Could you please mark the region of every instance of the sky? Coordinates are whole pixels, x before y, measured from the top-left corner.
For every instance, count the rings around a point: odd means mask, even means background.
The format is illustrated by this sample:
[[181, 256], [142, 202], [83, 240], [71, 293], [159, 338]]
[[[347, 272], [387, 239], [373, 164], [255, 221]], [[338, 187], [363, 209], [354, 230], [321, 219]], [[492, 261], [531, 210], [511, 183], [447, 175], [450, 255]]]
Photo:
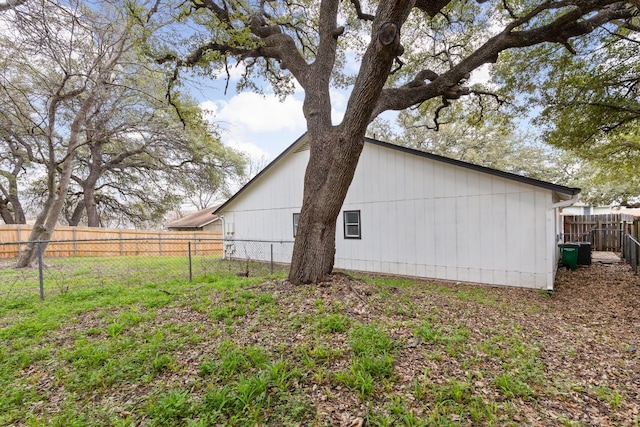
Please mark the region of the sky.
[[[241, 70], [232, 68], [231, 77], [226, 95], [223, 90], [227, 82], [223, 79], [209, 82], [191, 82], [192, 93], [205, 113], [205, 117], [218, 127], [224, 144], [247, 153], [254, 159], [269, 162], [274, 159], [306, 131], [306, 124], [302, 110], [304, 93], [298, 84], [293, 94], [281, 101], [265, 83], [263, 95], [252, 91], [236, 92], [235, 87], [240, 77]], [[335, 125], [341, 121], [346, 105], [347, 95], [344, 91], [332, 90], [332, 119]]]
[[[191, 83], [192, 93], [205, 113], [208, 120], [218, 126], [224, 144], [244, 152], [257, 161], [269, 162], [274, 159], [306, 131], [306, 123], [302, 112], [303, 90], [298, 86], [293, 94], [282, 101], [266, 86], [264, 95], [253, 92], [236, 92], [234, 88], [241, 71], [233, 71], [226, 95], [223, 91], [226, 83], [223, 79], [216, 81]], [[348, 92], [341, 90], [331, 90], [332, 122], [337, 125], [342, 119], [348, 98]], [[488, 81], [488, 67], [483, 67], [472, 74], [471, 84]], [[386, 113], [385, 118], [392, 121], [396, 115], [392, 113]]]

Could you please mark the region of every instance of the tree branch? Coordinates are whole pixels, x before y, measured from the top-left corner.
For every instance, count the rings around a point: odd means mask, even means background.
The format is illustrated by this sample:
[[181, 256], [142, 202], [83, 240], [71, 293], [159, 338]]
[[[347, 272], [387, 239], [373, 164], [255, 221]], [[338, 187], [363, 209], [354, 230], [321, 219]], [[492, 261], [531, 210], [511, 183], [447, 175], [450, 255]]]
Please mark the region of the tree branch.
[[358, 18], [363, 20], [372, 21], [374, 20], [374, 16], [370, 14], [366, 14], [362, 12], [361, 5], [359, 0], [350, 0], [353, 5], [356, 11]]
[[426, 125], [426, 128], [438, 132], [441, 124], [447, 124], [445, 123], [440, 123], [439, 120], [440, 113], [445, 109], [449, 107], [450, 103], [448, 99], [444, 97], [442, 99], [442, 104], [435, 110], [433, 119], [434, 125], [435, 126], [432, 126]]
[[576, 102], [573, 104], [588, 106], [596, 107], [613, 110], [614, 111], [628, 113], [638, 116], [637, 118], [640, 119], [640, 107], [634, 108], [624, 106], [609, 104], [601, 102]]
[[29, 0], [0, 0], [0, 12], [14, 8], [18, 6], [27, 2]]
[[[391, 88], [383, 90], [370, 119], [375, 119], [381, 112], [389, 110], [401, 110], [438, 96], [445, 95], [471, 72], [484, 64], [496, 62], [500, 52], [511, 48], [526, 47], [545, 42], [559, 43], [567, 46], [569, 38], [591, 33], [597, 28], [609, 22], [632, 17], [637, 11], [628, 7], [627, 3], [614, 0], [604, 0], [606, 6], [602, 7], [603, 0], [583, 0], [581, 1], [547, 2], [525, 16], [530, 22], [540, 13], [546, 10], [578, 4], [575, 8], [561, 15], [550, 23], [530, 30], [515, 31], [514, 29], [526, 23], [525, 17], [518, 19], [509, 25], [500, 33], [493, 37], [467, 57], [428, 84], [416, 84], [415, 80], [398, 88]], [[594, 12], [597, 12], [587, 20], [581, 18]], [[466, 93], [463, 91], [458, 93], [463, 96], [471, 92], [467, 89]]]
[[222, 22], [230, 25], [231, 23], [228, 11], [226, 7], [226, 3], [223, 7], [217, 5], [213, 0], [191, 0], [191, 4], [192, 8], [196, 10], [201, 9], [205, 9], [209, 10]]
[[451, 2], [451, 0], [416, 0], [415, 7], [420, 10], [421, 10], [431, 17], [435, 17], [441, 10]]

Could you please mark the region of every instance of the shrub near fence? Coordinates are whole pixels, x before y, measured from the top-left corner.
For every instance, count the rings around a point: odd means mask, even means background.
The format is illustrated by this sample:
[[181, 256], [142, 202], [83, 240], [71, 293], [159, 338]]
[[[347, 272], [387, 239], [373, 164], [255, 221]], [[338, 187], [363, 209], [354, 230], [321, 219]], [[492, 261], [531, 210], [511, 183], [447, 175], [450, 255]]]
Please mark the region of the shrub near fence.
[[[144, 254], [149, 255], [158, 255], [169, 254], [176, 251], [178, 247], [185, 247], [188, 241], [193, 242], [193, 255], [223, 255], [222, 234], [213, 232], [159, 231], [126, 230], [116, 229], [106, 229], [82, 227], [57, 227], [52, 234], [46, 253], [46, 257], [93, 256], [123, 256]], [[0, 258], [17, 258], [25, 246], [32, 228], [26, 225], [6, 225], [0, 227], [0, 242], [5, 244], [0, 246]]]

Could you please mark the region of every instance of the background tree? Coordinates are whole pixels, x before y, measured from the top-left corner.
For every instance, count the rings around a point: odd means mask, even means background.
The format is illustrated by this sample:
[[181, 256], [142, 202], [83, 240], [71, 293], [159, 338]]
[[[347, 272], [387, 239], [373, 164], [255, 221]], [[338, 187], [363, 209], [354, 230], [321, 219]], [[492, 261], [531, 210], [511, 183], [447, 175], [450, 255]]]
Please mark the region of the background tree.
[[[399, 114], [397, 126], [373, 127], [369, 133], [379, 133], [386, 141], [431, 153], [541, 180], [566, 183], [570, 177], [556, 161], [562, 156], [561, 150], [553, 148], [537, 141], [537, 136], [522, 133], [516, 134], [517, 128], [509, 115], [500, 111], [496, 105], [478, 104], [473, 100], [466, 99], [451, 105], [439, 112], [437, 119], [429, 115], [436, 107], [430, 101], [423, 103], [420, 107], [403, 111]], [[396, 129], [395, 133], [388, 129]]]
[[25, 224], [26, 220], [22, 194], [19, 183], [27, 178], [27, 169], [33, 167], [40, 135], [35, 130], [33, 118], [29, 113], [33, 108], [27, 94], [30, 90], [29, 67], [22, 67], [18, 64], [12, 64], [10, 52], [14, 47], [12, 42], [6, 38], [0, 36], [0, 52], [6, 53], [0, 56], [0, 118], [0, 216], [6, 224]]
[[[138, 35], [130, 22], [129, 9], [89, 8], [74, 2], [62, 4], [41, 0], [29, 2], [0, 16], [0, 27], [13, 29], [0, 35], [4, 67], [0, 81], [0, 97], [8, 106], [0, 116], [0, 142], [4, 143], [0, 165], [9, 184], [5, 198], [12, 209], [0, 209], [3, 216], [17, 213], [18, 202], [9, 198], [19, 175], [29, 175], [23, 186], [32, 185], [41, 195], [38, 211], [29, 242], [18, 263], [19, 268], [30, 265], [36, 256], [34, 241], [48, 241], [63, 211], [72, 224], [85, 217], [91, 226], [98, 226], [106, 220], [138, 224], [160, 223], [164, 213], [179, 202], [180, 183], [187, 181], [187, 175], [207, 174], [223, 181], [242, 172], [242, 159], [232, 150], [225, 148], [209, 129], [199, 109], [186, 97], [172, 94], [172, 109], [166, 105], [161, 76], [135, 50]], [[29, 161], [29, 173], [24, 172]]]
[[[29, 138], [24, 129], [19, 130], [19, 121], [12, 121], [12, 115], [10, 111], [10, 103], [2, 103], [2, 105], [9, 107], [0, 112], [0, 216], [6, 224], [25, 224], [26, 220], [18, 182], [26, 175], [26, 168], [34, 157], [29, 143], [24, 140]], [[12, 132], [8, 131], [9, 127], [14, 128]]]
[[570, 151], [573, 155], [582, 159], [583, 176], [592, 176], [582, 200], [599, 204], [627, 204], [640, 194], [640, 185], [636, 178], [640, 170], [640, 83], [640, 38], [637, 32], [640, 27], [640, 18], [636, 16], [614, 31], [599, 31], [575, 43], [575, 54], [555, 46], [538, 46], [506, 54], [504, 60], [495, 67], [494, 81], [517, 102], [520, 111], [533, 117], [533, 123], [541, 128], [544, 141]]
[[[35, 257], [35, 241], [49, 239], [62, 211], [73, 167], [75, 151], [80, 145], [82, 129], [91, 110], [112, 81], [113, 73], [123, 52], [129, 48], [126, 35], [128, 30], [113, 31], [113, 27], [76, 3], [64, 7], [45, 1], [30, 1], [18, 8], [0, 15], [3, 27], [11, 29], [10, 34], [3, 34], [2, 48], [10, 58], [5, 73], [13, 83], [11, 93], [20, 104], [28, 107], [21, 115], [31, 122], [32, 143], [36, 144], [33, 151], [38, 161], [46, 167], [47, 196], [36, 219], [26, 248], [17, 264], [22, 267], [32, 264]], [[20, 73], [28, 69], [28, 74]]]
[[19, 192], [18, 183], [20, 176], [24, 172], [23, 167], [25, 163], [25, 157], [18, 142], [11, 139], [5, 140], [7, 151], [0, 151], [0, 176], [3, 180], [0, 184], [0, 216], [6, 224], [26, 224], [26, 219]]
[[28, 0], [0, 0], [0, 12], [8, 10], [16, 7], [26, 2]]
[[164, 215], [195, 191], [194, 187], [203, 194], [215, 194], [243, 174], [243, 157], [221, 143], [218, 137], [209, 128], [196, 104], [188, 99], [181, 99], [181, 121], [175, 111], [166, 104], [157, 87], [158, 76], [153, 73], [140, 81], [143, 69], [133, 73], [124, 73], [138, 80], [120, 85], [112, 91], [108, 101], [101, 103], [87, 122], [84, 145], [77, 151], [71, 189], [67, 203], [66, 217], [69, 225], [78, 225], [84, 218], [89, 227], [102, 226], [107, 218], [117, 218], [118, 223], [124, 222], [139, 227], [157, 226], [163, 222]]
[[241, 186], [245, 185], [265, 168], [269, 163], [268, 158], [264, 155], [258, 157], [250, 157], [246, 159], [245, 175], [237, 182]]
[[[247, 77], [261, 72], [281, 93], [291, 89], [291, 79], [295, 78], [304, 91], [303, 107], [311, 150], [305, 177], [303, 203], [289, 278], [294, 283], [318, 282], [331, 272], [334, 264], [336, 220], [350, 184], [363, 146], [363, 138], [371, 121], [384, 111], [405, 109], [432, 99], [457, 99], [470, 93], [465, 83], [473, 71], [484, 64], [498, 61], [500, 54], [510, 49], [524, 48], [544, 43], [561, 45], [571, 49], [571, 40], [605, 27], [614, 33], [631, 21], [639, 10], [632, 2], [605, 0], [534, 1], [492, 1], [485, 4], [444, 0], [431, 2], [408, 0], [363, 5], [358, 1], [320, 0], [298, 3], [279, 1], [248, 3], [235, 1], [193, 0], [178, 11], [190, 29], [190, 39], [156, 44], [154, 54], [161, 63], [173, 63], [180, 67], [198, 67], [211, 73], [232, 59], [246, 61]], [[329, 88], [332, 83], [349, 85], [350, 93], [343, 121], [338, 124], [331, 123], [331, 102]], [[360, 60], [359, 70], [352, 76], [344, 76], [340, 71], [349, 55]], [[362, 10], [371, 6], [376, 10]]]

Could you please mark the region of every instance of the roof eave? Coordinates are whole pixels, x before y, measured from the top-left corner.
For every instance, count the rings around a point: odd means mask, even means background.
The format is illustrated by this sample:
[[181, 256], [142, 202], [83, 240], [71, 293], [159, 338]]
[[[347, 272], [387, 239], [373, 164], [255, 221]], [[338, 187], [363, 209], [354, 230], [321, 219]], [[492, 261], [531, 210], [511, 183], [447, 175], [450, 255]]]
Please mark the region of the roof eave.
[[[470, 163], [445, 157], [422, 151], [389, 143], [366, 137], [365, 141], [373, 144], [430, 159], [492, 175], [546, 189], [559, 194], [564, 194], [569, 199], [581, 192], [581, 189], [573, 187], [568, 187], [539, 180]], [[220, 215], [243, 193], [255, 182], [267, 173], [282, 159], [292, 152], [306, 140], [307, 133], [305, 132], [260, 172], [246, 184], [228, 200], [213, 212], [214, 215]]]

